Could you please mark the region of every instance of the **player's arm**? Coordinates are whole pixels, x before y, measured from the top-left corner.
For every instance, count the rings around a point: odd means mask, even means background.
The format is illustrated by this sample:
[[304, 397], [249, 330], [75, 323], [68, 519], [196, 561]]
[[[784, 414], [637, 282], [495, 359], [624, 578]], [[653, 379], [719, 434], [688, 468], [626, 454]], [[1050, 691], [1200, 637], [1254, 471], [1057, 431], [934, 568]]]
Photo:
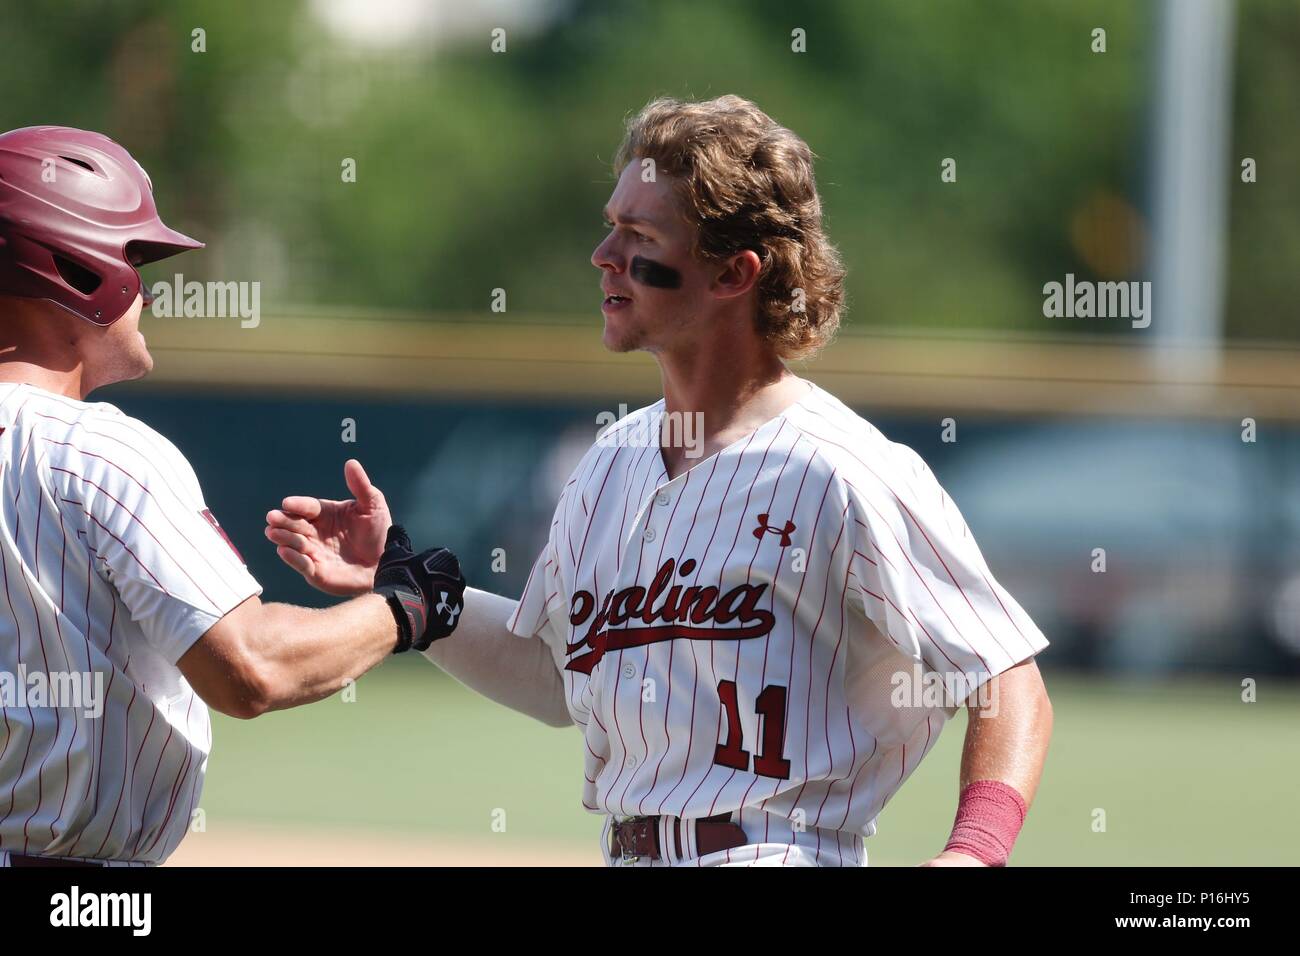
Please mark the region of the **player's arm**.
[[50, 468], [46, 476], [98, 568], [156, 653], [177, 666], [201, 698], [218, 710], [243, 718], [320, 699], [371, 668], [388, 654], [413, 648], [421, 651], [452, 632], [460, 614], [464, 585], [456, 558], [442, 548], [417, 555], [399, 529], [384, 529], [377, 559], [356, 599], [324, 611], [260, 602], [260, 588], [205, 503], [193, 470], [171, 443], [139, 422], [105, 416], [102, 433], [88, 432], [69, 456], [68, 467]]
[[507, 622], [514, 612], [517, 602], [504, 597], [475, 589], [467, 589], [462, 623], [448, 639], [433, 643], [423, 654], [427, 659], [466, 686], [487, 698], [552, 726], [563, 727], [573, 724], [565, 699], [563, 679], [545, 642], [540, 640], [524, 640], [508, 629]]
[[[278, 555], [318, 590], [347, 597], [370, 589], [385, 534], [392, 521], [382, 492], [371, 483], [359, 462], [350, 459], [345, 466], [345, 480], [354, 498], [343, 502], [304, 496], [291, 496], [267, 515], [266, 537], [276, 545]], [[467, 588], [462, 617], [453, 635], [430, 646], [424, 653], [425, 657], [463, 684], [490, 699], [552, 726], [570, 726], [562, 679], [546, 642], [520, 639], [505, 626], [517, 602], [482, 591]]]
[[1031, 658], [990, 679], [967, 703], [968, 723], [961, 760], [959, 807], [953, 830], [945, 850], [924, 866], [1004, 864], [1039, 785], [1054, 722], [1050, 700], [1035, 661]]
[[248, 598], [214, 624], [178, 661], [178, 666], [197, 694], [211, 707], [230, 716], [246, 718], [323, 699], [338, 691], [348, 679], [356, 679], [393, 653], [398, 633], [396, 621], [384, 595], [368, 594], [331, 608], [318, 610], [276, 603], [263, 604], [257, 596]]
[[233, 716], [249, 717], [322, 699], [374, 666], [390, 653], [428, 649], [434, 641], [450, 637], [462, 617], [464, 584], [456, 557], [441, 547], [416, 554], [402, 528], [391, 527], [372, 580], [374, 592], [322, 611], [281, 604], [263, 604], [253, 596], [228, 612], [178, 659], [178, 666], [205, 702]]
[[1034, 659], [1049, 643], [1025, 611], [994, 578], [959, 510], [920, 457], [903, 448], [891, 464], [898, 475], [887, 496], [849, 485], [846, 493], [855, 511], [850, 566], [861, 593], [863, 610], [897, 647], [910, 648], [928, 671], [943, 677], [945, 686], [979, 688], [964, 697], [969, 719], [962, 757], [958, 810], [950, 839], [942, 852], [926, 865], [1005, 865], [1039, 783], [1052, 728], [1052, 708]]

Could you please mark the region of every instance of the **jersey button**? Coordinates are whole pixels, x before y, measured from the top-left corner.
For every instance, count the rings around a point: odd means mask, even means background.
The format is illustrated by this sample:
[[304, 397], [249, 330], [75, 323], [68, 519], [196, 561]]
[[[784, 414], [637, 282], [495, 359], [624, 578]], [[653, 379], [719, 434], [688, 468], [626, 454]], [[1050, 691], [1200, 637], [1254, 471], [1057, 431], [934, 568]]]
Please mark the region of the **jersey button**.
[[643, 539], [648, 542], [655, 541], [656, 533], [653, 527], [647, 526], [643, 532]]
[[636, 670], [633, 664], [627, 662], [622, 669], [622, 674], [625, 679], [632, 679], [636, 674]]
[[657, 504], [661, 506], [666, 506], [671, 502], [671, 497], [667, 491], [659, 491], [656, 497]]
[[636, 767], [638, 761], [635, 756], [628, 756], [625, 761], [625, 765], [628, 769], [632, 769]]

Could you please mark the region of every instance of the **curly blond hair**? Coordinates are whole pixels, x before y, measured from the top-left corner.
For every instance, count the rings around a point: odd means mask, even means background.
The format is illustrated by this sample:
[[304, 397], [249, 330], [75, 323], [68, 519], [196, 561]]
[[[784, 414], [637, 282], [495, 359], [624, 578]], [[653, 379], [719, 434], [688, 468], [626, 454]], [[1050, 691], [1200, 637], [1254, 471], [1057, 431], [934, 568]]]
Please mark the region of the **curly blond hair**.
[[699, 103], [657, 97], [627, 122], [625, 136], [613, 160], [616, 177], [634, 160], [653, 159], [656, 170], [673, 177], [686, 217], [697, 226], [693, 254], [704, 260], [721, 260], [750, 248], [762, 262], [758, 285], [759, 309], [756, 329], [786, 359], [809, 357], [829, 342], [837, 330], [844, 305], [844, 267], [822, 226], [822, 209], [813, 172], [814, 155], [802, 138], [780, 125], [750, 101], [732, 94]]

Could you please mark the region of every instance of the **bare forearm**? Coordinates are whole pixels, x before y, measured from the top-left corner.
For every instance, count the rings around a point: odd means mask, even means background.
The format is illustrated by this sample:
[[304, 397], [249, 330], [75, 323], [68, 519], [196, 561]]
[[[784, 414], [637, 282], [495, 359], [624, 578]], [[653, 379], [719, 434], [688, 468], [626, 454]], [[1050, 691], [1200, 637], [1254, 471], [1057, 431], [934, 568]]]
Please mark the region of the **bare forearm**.
[[1032, 801], [1040, 781], [1052, 730], [1053, 718], [1051, 705], [1037, 668], [1032, 660], [1016, 666], [991, 680], [985, 699], [988, 703], [983, 707], [971, 706], [961, 765], [961, 788], [980, 780], [997, 780], [1015, 788], [1029, 805]]
[[572, 722], [565, 702], [564, 685], [550, 650], [544, 641], [522, 638], [509, 631], [506, 624], [517, 603], [501, 596], [471, 588], [466, 590], [461, 622], [450, 637], [433, 643], [424, 656], [467, 687], [488, 698], [552, 726], [569, 726]]
[[396, 623], [386, 600], [378, 594], [368, 594], [326, 609], [311, 609], [285, 604], [263, 604], [257, 627], [248, 631], [247, 648], [255, 658], [265, 686], [265, 710], [284, 709], [323, 699], [338, 691], [348, 679], [356, 679], [392, 654], [397, 638]]
[[943, 851], [924, 866], [1001, 866], [1006, 865], [1040, 781], [1052, 727], [1052, 708], [1034, 660], [1028, 660], [991, 679], [979, 695], [979, 702], [971, 701], [961, 764], [958, 808], [951, 835]]

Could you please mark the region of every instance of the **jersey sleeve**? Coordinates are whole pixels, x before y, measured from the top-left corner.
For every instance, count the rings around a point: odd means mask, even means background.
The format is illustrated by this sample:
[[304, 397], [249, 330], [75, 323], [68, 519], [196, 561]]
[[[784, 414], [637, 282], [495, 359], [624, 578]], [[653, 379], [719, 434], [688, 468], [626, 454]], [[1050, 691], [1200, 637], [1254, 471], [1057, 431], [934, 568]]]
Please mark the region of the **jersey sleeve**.
[[863, 613], [901, 650], [953, 685], [971, 693], [992, 677], [1033, 656], [1047, 646], [1047, 640], [1016, 601], [996, 582], [962, 516], [921, 458], [908, 449], [905, 464], [882, 480], [878, 475], [848, 488], [851, 541], [849, 580], [856, 583]]
[[560, 497], [546, 543], [535, 561], [522, 595], [514, 612], [507, 623], [509, 630], [519, 636], [528, 638], [541, 637], [553, 648], [563, 647], [566, 639], [569, 601], [564, 584], [563, 566], [561, 562], [561, 541], [565, 535], [568, 493], [573, 486], [569, 485]]
[[243, 601], [262, 592], [238, 552], [207, 507], [194, 471], [175, 446], [146, 426], [130, 419], [99, 432], [78, 435], [77, 448], [49, 470], [52, 483], [69, 511], [80, 514], [82, 540], [98, 559], [97, 570], [114, 588], [151, 645], [173, 665], [216, 622]]

